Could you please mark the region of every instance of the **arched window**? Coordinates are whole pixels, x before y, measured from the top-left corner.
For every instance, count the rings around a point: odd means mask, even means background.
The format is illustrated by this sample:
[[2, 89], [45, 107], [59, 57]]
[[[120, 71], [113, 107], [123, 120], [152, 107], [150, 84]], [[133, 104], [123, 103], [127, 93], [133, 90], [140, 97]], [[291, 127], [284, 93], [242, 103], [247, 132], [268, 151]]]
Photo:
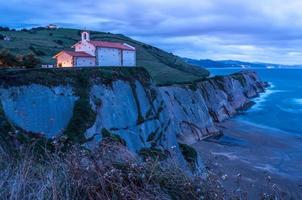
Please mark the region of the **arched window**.
[[82, 32], [82, 41], [89, 41], [90, 40], [89, 33], [87, 32]]

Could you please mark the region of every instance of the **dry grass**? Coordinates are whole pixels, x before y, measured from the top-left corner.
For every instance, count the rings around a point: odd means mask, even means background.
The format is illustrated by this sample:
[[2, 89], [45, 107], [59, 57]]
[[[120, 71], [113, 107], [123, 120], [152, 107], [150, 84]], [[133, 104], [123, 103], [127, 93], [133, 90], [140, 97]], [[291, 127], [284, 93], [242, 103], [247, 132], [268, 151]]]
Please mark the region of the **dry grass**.
[[217, 189], [217, 184], [211, 184], [197, 176], [193, 176], [186, 173], [171, 161], [167, 161], [161, 162], [150, 158], [143, 162], [130, 152], [122, 145], [108, 139], [103, 141], [95, 151], [90, 151], [86, 150], [81, 147], [73, 147], [68, 153], [56, 152], [46, 152], [42, 156], [36, 157], [31, 148], [21, 148], [18, 153], [18, 158], [15, 158], [4, 149], [0, 149], [0, 199], [22, 200], [33, 199], [51, 199], [55, 200], [66, 199], [123, 199], [127, 200], [136, 199], [222, 199], [223, 192]]
[[[100, 145], [96, 150], [92, 151], [87, 150], [79, 146], [75, 146], [69, 151], [64, 153], [60, 152], [43, 152], [43, 156], [37, 156], [37, 153], [32, 148], [26, 147], [20, 147], [17, 154], [12, 154], [0, 146], [0, 200], [28, 200], [37, 199], [68, 200], [85, 199], [92, 200], [96, 199], [131, 200], [145, 199], [156, 200], [174, 199], [178, 200], [193, 200], [197, 199], [214, 200], [231, 199], [246, 199], [247, 195], [244, 192], [230, 197], [221, 184], [221, 177], [209, 169], [205, 176], [192, 175], [178, 167], [173, 160], [159, 161], [159, 159], [149, 158], [144, 161], [132, 153], [124, 146], [117, 142], [107, 138], [102, 141]], [[282, 199], [278, 188], [274, 188], [268, 193], [263, 194], [260, 198], [264, 200]]]

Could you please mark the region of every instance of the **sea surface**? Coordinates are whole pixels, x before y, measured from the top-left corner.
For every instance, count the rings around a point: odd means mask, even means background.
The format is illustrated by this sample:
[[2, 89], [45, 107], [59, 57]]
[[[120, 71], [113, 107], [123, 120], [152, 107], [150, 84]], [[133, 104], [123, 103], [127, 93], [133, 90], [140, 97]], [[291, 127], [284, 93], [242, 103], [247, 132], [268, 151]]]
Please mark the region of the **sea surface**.
[[[255, 99], [256, 105], [242, 115], [238, 116], [237, 119], [259, 126], [273, 129], [277, 129], [294, 134], [302, 135], [302, 69], [268, 69], [251, 69], [257, 72], [261, 79], [270, 83], [271, 87], [267, 89], [266, 93]], [[237, 72], [243, 70], [238, 68], [219, 69], [215, 68], [212, 68], [207, 70], [209, 70], [213, 76], [216, 75], [223, 75]]]

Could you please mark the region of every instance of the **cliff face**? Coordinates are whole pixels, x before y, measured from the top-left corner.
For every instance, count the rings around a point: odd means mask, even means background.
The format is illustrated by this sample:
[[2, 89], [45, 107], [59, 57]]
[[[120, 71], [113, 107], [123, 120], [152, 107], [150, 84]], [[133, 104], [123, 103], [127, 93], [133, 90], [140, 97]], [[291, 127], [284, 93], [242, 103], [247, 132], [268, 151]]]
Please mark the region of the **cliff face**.
[[260, 93], [265, 91], [266, 83], [261, 81], [255, 72], [250, 71], [246, 71], [226, 76], [218, 76], [190, 85], [176, 85], [165, 87], [161, 87], [159, 89], [167, 107], [167, 111], [172, 122], [170, 126], [173, 126], [178, 139], [183, 142], [191, 144], [206, 137], [216, 135], [221, 133], [215, 128], [214, 122], [220, 122], [233, 116], [239, 112], [248, 108], [253, 105], [251, 98], [258, 96]]
[[6, 116], [0, 116], [0, 120], [4, 118], [14, 127], [32, 133], [38, 133], [50, 138], [66, 135], [73, 140], [91, 148], [95, 147], [102, 138], [102, 131], [105, 129], [118, 136], [124, 140], [131, 151], [139, 153], [146, 149], [154, 148], [177, 155], [178, 159], [182, 164], [184, 160], [180, 153], [179, 143], [191, 144], [206, 137], [220, 133], [215, 127], [214, 123], [224, 120], [251, 105], [251, 98], [264, 91], [265, 84], [260, 81], [254, 72], [244, 72], [228, 76], [216, 77], [192, 84], [156, 87], [146, 72], [140, 69], [116, 69], [52, 70], [19, 72], [9, 71], [0, 73], [0, 111]]
[[233, 116], [239, 112], [248, 108], [253, 105], [251, 98], [257, 97], [261, 93], [265, 91], [267, 84], [261, 81], [255, 72], [249, 71], [245, 71], [243, 72], [234, 74], [227, 76], [218, 76], [202, 82], [198, 84], [205, 99], [210, 114], [214, 121], [220, 122], [228, 118]]
[[99, 134], [104, 127], [111, 132], [120, 136], [126, 141], [128, 147], [132, 150], [137, 152], [141, 149], [147, 147], [151, 147], [151, 145], [160, 146], [167, 148], [177, 145], [175, 134], [172, 133], [168, 128], [170, 121], [166, 112], [166, 107], [156, 87], [152, 84], [148, 85], [144, 85], [139, 81], [132, 82], [117, 80], [110, 85], [106, 85], [99, 83], [93, 85], [90, 92], [90, 100], [92, 107], [96, 114], [96, 118], [93, 126], [86, 131], [86, 137], [89, 138], [95, 136], [95, 140], [90, 141], [90, 145], [94, 146], [101, 138]]
[[74, 104], [77, 98], [73, 93], [72, 88], [68, 86], [47, 87], [42, 85], [34, 84], [30, 85], [6, 88], [0, 88], [0, 97], [3, 109], [7, 118], [17, 127], [21, 128], [28, 132], [39, 133], [47, 135], [50, 138], [63, 132], [72, 117], [73, 113]]
[[211, 117], [206, 103], [202, 94], [199, 89], [193, 90], [188, 86], [180, 86], [176, 86], [160, 87], [159, 89], [162, 96], [167, 107], [166, 111], [171, 121], [170, 126], [173, 130], [179, 140], [184, 143], [191, 144], [208, 136], [219, 133], [219, 132], [215, 127], [213, 121]]

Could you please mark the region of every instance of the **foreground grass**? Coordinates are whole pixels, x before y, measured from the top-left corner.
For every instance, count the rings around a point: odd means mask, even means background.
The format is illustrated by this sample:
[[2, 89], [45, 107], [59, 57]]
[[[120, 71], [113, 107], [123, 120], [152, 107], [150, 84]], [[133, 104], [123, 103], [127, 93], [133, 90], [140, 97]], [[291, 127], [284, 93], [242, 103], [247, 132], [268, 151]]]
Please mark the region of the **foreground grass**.
[[[229, 199], [234, 200], [247, 199], [248, 195], [244, 192], [238, 191], [225, 191], [221, 183], [221, 178], [213, 173], [211, 169], [201, 176], [191, 174], [178, 167], [173, 160], [160, 161], [155, 158], [147, 158], [144, 162], [135, 155], [127, 150], [126, 147], [117, 142], [110, 139], [104, 139], [96, 150], [92, 151], [87, 150], [79, 146], [75, 146], [67, 152], [51, 152], [45, 151], [38, 155], [35, 148], [29, 147], [21, 147], [18, 151], [13, 154], [7, 151], [7, 149], [0, 147], [0, 200], [18, 200], [47, 199], [58, 200], [62, 199], [71, 200], [96, 200], [104, 200], [108, 199], [119, 200], [154, 200], [197, 200], [201, 199], [212, 200], [216, 200]], [[282, 200], [281, 196], [273, 192], [259, 195], [259, 199], [266, 200]]]
[[86, 150], [81, 147], [73, 147], [70, 151], [65, 153], [59, 152], [49, 152], [45, 151], [42, 156], [36, 155], [31, 147], [21, 148], [18, 152], [18, 156], [14, 157], [9, 153], [5, 149], [1, 148], [0, 159], [0, 199], [14, 199], [18, 200], [37, 199], [125, 199], [188, 199], [192, 200], [197, 199], [222, 199], [223, 191], [218, 182], [213, 179], [202, 179], [201, 177], [188, 174], [174, 164], [173, 160], [160, 162], [156, 159], [149, 159], [142, 161], [126, 149], [126, 147], [116, 142], [109, 139], [104, 139], [95, 151], [90, 151]]

